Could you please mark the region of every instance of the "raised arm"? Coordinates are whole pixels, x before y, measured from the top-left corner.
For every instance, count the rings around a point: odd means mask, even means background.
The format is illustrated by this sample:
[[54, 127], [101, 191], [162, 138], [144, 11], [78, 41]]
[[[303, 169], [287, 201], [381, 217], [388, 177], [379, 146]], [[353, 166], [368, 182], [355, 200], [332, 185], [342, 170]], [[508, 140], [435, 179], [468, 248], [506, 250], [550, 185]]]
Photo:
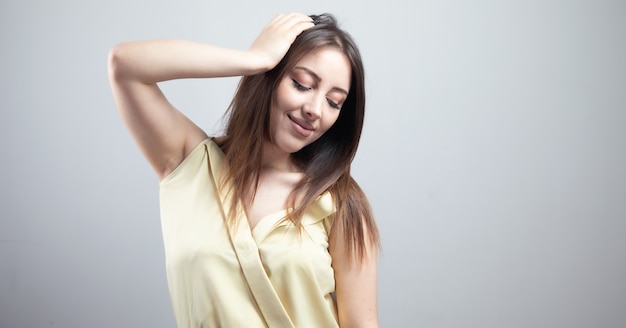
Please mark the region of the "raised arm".
[[304, 30], [314, 25], [308, 16], [293, 13], [277, 16], [266, 26], [248, 51], [228, 49], [206, 44], [177, 40], [159, 40], [123, 43], [116, 46], [109, 52], [109, 77], [114, 97], [119, 113], [142, 152], [161, 179], [168, 175], [206, 135], [203, 131], [169, 103], [157, 85], [158, 82], [175, 79], [188, 78], [205, 78], [259, 74], [273, 68], [282, 58], [295, 38]]

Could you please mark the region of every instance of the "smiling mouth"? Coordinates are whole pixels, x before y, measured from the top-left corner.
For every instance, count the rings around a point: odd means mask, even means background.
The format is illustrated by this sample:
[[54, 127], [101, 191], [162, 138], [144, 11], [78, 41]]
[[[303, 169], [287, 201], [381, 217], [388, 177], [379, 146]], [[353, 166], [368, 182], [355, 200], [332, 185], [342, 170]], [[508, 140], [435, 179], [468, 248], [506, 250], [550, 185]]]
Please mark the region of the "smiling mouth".
[[294, 129], [299, 134], [305, 137], [307, 137], [311, 135], [315, 129], [314, 128], [314, 127], [307, 122], [293, 117], [289, 114], [288, 117], [291, 122]]

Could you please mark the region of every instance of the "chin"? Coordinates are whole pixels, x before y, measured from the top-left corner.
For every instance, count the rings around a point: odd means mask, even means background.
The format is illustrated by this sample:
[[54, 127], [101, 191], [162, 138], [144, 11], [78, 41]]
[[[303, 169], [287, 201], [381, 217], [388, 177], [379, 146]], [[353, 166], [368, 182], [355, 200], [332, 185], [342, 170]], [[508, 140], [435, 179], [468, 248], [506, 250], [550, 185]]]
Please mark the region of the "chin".
[[[297, 138], [293, 136], [289, 135], [285, 136], [286, 135], [276, 135], [273, 144], [276, 149], [284, 152], [292, 154], [297, 152], [301, 150], [310, 144], [314, 142], [318, 138], [309, 138], [305, 139]], [[314, 135], [309, 137], [315, 137]]]
[[289, 152], [291, 154], [297, 153], [298, 152], [306, 146], [307, 145], [301, 145], [303, 146], [291, 147], [286, 151]]
[[291, 154], [295, 153], [299, 151], [308, 145], [308, 143], [303, 143], [293, 142], [295, 143], [284, 144], [280, 144], [276, 145], [278, 148], [286, 152]]

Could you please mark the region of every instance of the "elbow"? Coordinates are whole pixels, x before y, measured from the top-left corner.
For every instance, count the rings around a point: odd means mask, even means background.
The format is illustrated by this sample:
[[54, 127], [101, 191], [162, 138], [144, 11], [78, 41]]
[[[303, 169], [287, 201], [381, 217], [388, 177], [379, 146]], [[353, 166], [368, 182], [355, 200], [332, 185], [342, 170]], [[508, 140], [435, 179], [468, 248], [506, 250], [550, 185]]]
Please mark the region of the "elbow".
[[125, 44], [118, 44], [110, 49], [108, 55], [108, 59], [107, 64], [109, 79], [112, 81], [119, 81], [123, 79], [127, 75], [127, 71], [125, 63], [127, 61], [125, 48]]

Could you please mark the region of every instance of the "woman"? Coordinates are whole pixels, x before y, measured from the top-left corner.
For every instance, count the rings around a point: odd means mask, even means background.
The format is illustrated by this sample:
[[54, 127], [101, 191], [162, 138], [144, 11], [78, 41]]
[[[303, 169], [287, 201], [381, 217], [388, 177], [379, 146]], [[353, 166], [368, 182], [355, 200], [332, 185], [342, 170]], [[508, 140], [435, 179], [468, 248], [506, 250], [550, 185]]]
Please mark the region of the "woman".
[[[364, 116], [364, 76], [360, 55], [349, 35], [339, 29], [331, 15], [309, 16], [293, 13], [274, 17], [246, 52], [186, 41], [164, 40], [119, 44], [109, 54], [110, 80], [118, 110], [138, 145], [160, 178], [161, 212], [169, 287], [178, 327], [378, 327], [376, 292], [378, 234], [366, 197], [350, 176], [350, 165], [357, 148]], [[170, 104], [157, 86], [157, 82], [183, 78], [206, 78], [244, 75], [229, 109], [229, 120], [224, 137], [211, 138]]]

